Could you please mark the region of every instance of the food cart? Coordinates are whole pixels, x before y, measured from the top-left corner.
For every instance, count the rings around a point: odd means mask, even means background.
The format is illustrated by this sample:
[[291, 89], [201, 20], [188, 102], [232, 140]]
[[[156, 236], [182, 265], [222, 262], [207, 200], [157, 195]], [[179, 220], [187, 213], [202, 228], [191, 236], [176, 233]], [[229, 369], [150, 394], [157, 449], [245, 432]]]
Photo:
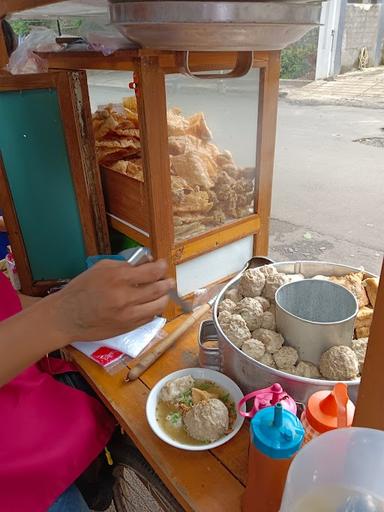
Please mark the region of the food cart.
[[[204, 14], [221, 30], [195, 32], [205, 19], [196, 15], [191, 3], [172, 2], [165, 7], [173, 21], [161, 20], [161, 8], [156, 5], [152, 17], [159, 18], [157, 40], [144, 21], [130, 23], [130, 13], [119, 3], [111, 4], [112, 16], [123, 33], [134, 31], [133, 37], [144, 49], [119, 50], [106, 57], [99, 52], [70, 51], [40, 54], [55, 75], [34, 76], [19, 78], [8, 77], [1, 90], [44, 89], [54, 87], [59, 100], [64, 133], [67, 139], [77, 134], [77, 141], [67, 142], [75, 147], [69, 151], [70, 170], [76, 181], [76, 195], [79, 208], [78, 226], [82, 226], [84, 238], [93, 238], [85, 243], [78, 242], [78, 255], [106, 251], [104, 206], [100, 198], [100, 181], [94, 153], [90, 111], [84, 70], [110, 70], [132, 72], [127, 95], [135, 96], [137, 105], [133, 105], [133, 128], [139, 131], [131, 137], [104, 140], [102, 119], [93, 119], [107, 215], [110, 226], [150, 249], [155, 257], [164, 257], [168, 260], [171, 276], [176, 278], [179, 295], [191, 297], [196, 289], [218, 282], [239, 271], [243, 262], [255, 254], [267, 254], [278, 93], [280, 49], [317, 24], [320, 12], [318, 5], [306, 4], [291, 6], [282, 3], [266, 10], [261, 4], [254, 4], [257, 8], [237, 10], [238, 3], [223, 18], [238, 17], [237, 24], [215, 23], [223, 15], [215, 9]], [[11, 234], [23, 290], [27, 291], [52, 285], [52, 277], [45, 279], [28, 258], [21, 238]], [[58, 267], [55, 274], [70, 278], [81, 265], [79, 261], [72, 270]], [[176, 30], [180, 16], [191, 17], [181, 32]], [[246, 24], [248, 16], [261, 20], [256, 30]], [[173, 318], [180, 312], [170, 304], [166, 318]], [[83, 132], [70, 128], [74, 116]], [[60, 261], [59, 249], [52, 252], [51, 261]], [[83, 194], [90, 196], [93, 205], [83, 203]], [[66, 91], [60, 84], [69, 79]], [[174, 34], [168, 41], [164, 36], [168, 33]], [[35, 200], [43, 204], [43, 194]], [[185, 42], [187, 25], [190, 39]], [[101, 110], [100, 117], [109, 114]], [[43, 153], [35, 158], [46, 158]], [[24, 232], [24, 245], [28, 237]], [[44, 285], [39, 281], [50, 281]]]
[[[261, 31], [260, 41], [253, 41], [251, 50], [242, 43], [230, 49], [226, 45], [218, 51], [209, 51], [193, 41], [188, 50], [178, 47], [174, 39], [158, 47], [170, 28], [163, 27], [157, 34], [150, 30], [149, 48], [118, 50], [108, 56], [96, 51], [78, 52], [39, 53], [48, 62], [50, 73], [19, 76], [0, 75], [0, 92], [42, 91], [50, 97], [54, 94], [55, 115], [60, 117], [67, 150], [63, 149], [63, 159], [68, 158], [68, 165], [62, 172], [73, 177], [74, 189], [68, 191], [68, 201], [72, 202], [74, 223], [78, 228], [77, 258], [110, 251], [106, 223], [141, 244], [150, 248], [155, 257], [165, 257], [182, 295], [191, 296], [194, 289], [225, 279], [239, 270], [243, 261], [254, 254], [267, 254], [278, 92], [280, 48], [300, 36], [299, 32], [273, 47], [270, 38], [264, 50], [261, 41], [271, 35], [267, 30]], [[237, 172], [253, 168], [252, 199], [239, 216], [228, 215], [215, 225], [198, 210], [200, 226], [195, 233], [186, 215], [177, 215], [171, 177], [177, 175], [176, 154], [169, 154], [169, 108], [174, 107], [184, 108], [182, 104], [168, 104], [173, 92], [168, 77], [182, 73], [198, 87], [216, 80], [225, 84], [223, 69], [232, 77], [244, 74], [251, 68], [254, 130], [248, 134], [254, 143], [254, 152], [238, 165], [232, 156], [233, 148], [214, 146], [222, 157], [228, 149]], [[144, 402], [149, 390], [164, 373], [196, 364], [196, 332], [192, 331], [139, 380], [127, 386], [122, 382], [123, 372], [110, 377], [73, 349], [68, 352], [177, 499], [186, 510], [238, 510], [240, 497], [245, 484], [248, 434], [244, 427], [232, 443], [207, 453], [188, 454], [189, 463], [173, 449], [164, 445], [151, 434], [144, 418]], [[98, 170], [85, 70], [127, 70], [133, 74], [129, 86], [135, 94], [141, 152], [142, 180], [103, 166]], [[34, 230], [24, 222], [28, 212], [21, 213], [14, 184], [9, 181], [6, 154], [1, 169], [1, 202], [11, 226], [10, 235], [24, 292], [41, 295], [49, 288], [81, 271], [76, 257], [71, 268], [54, 267], [49, 275], [35, 263], [40, 247], [30, 247], [26, 233]], [[382, 400], [379, 383], [384, 352], [381, 340], [384, 329], [384, 290], [382, 286], [378, 294], [364, 374], [360, 388], [355, 424], [383, 430]], [[3, 14], [49, 2], [29, 2], [20, 0], [11, 6], [5, 5]], [[200, 194], [214, 187], [189, 188], [183, 183], [180, 189], [182, 195]], [[122, 30], [140, 41], [140, 33], [135, 33], [136, 23], [121, 22]], [[117, 24], [125, 9], [116, 3], [112, 13]], [[190, 470], [195, 464], [206, 477], [204, 485]], [[44, 262], [61, 261], [59, 257], [65, 249], [63, 245]], [[187, 227], [177, 238], [175, 227], [181, 216]], [[174, 319], [180, 312], [172, 304], [167, 312], [168, 319]], [[50, 231], [54, 232], [63, 218], [59, 216], [51, 222]], [[224, 102], [231, 98], [218, 88], [214, 92]], [[182, 321], [181, 316], [167, 326], [170, 332]], [[305, 32], [317, 16], [300, 25]], [[4, 50], [0, 39], [0, 62], [6, 62]], [[199, 97], [195, 108], [189, 113], [188, 122], [199, 109]], [[182, 125], [186, 118], [176, 111], [175, 116]], [[214, 133], [205, 140], [204, 145], [216, 141]], [[56, 182], [52, 191], [57, 193], [61, 184]], [[201, 122], [200, 126], [209, 131], [209, 127]], [[240, 265], [237, 250], [242, 252]], [[239, 95], [245, 91], [241, 84]], [[43, 186], [44, 174], [39, 177]], [[54, 199], [50, 207], [55, 210]], [[44, 197], [50, 192], [44, 189]]]

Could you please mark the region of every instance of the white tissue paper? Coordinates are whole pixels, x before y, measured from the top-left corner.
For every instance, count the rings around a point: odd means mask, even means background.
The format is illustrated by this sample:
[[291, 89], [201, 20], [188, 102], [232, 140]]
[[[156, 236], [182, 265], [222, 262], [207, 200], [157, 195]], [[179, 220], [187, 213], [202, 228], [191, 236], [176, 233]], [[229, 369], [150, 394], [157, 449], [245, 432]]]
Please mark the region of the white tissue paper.
[[103, 366], [107, 366], [120, 360], [125, 354], [133, 358], [139, 355], [146, 347], [159, 333], [164, 326], [166, 322], [165, 318], [159, 317], [155, 317], [152, 321], [132, 331], [109, 339], [92, 342], [76, 342], [71, 344], [76, 348], [83, 353]]

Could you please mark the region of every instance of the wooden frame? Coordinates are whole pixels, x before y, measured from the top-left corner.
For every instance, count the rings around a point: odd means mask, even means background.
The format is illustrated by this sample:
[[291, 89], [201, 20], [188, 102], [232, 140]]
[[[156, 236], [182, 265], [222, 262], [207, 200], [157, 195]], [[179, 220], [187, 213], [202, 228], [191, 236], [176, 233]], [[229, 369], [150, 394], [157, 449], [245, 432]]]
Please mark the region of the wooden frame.
[[8, 61], [8, 54], [5, 41], [5, 38], [1, 23], [1, 15], [0, 17], [0, 74], [1, 76], [4, 72], [3, 68], [7, 65]]
[[[173, 234], [173, 219], [167, 135], [165, 75], [182, 72], [182, 52], [162, 51], [142, 49], [138, 50], [120, 50], [107, 57], [96, 52], [56, 53], [40, 53], [41, 57], [47, 59], [51, 69], [101, 69], [133, 71], [136, 77], [138, 110], [141, 134], [144, 184], [111, 171], [102, 169], [104, 190], [110, 225], [150, 248], [156, 257], [162, 257], [168, 260], [171, 276], [176, 276], [176, 265], [248, 236], [254, 236], [254, 254], [266, 255], [268, 251], [268, 238], [277, 109], [280, 60], [280, 51], [255, 52], [253, 67], [260, 69], [259, 88], [258, 124], [256, 148], [255, 214], [223, 225], [190, 239], [175, 242]], [[233, 67], [236, 61], [237, 52], [191, 52], [189, 59], [191, 71], [219, 70]], [[177, 313], [176, 306], [170, 305], [166, 318], [172, 319]]]
[[[2, 77], [0, 84], [0, 91], [10, 91], [52, 88], [57, 90], [59, 105], [75, 193], [79, 210], [86, 253], [90, 255], [110, 252], [109, 239], [99, 172], [96, 160], [87, 86], [85, 73], [81, 71], [15, 76], [10, 75]], [[0, 167], [1, 202], [3, 207], [23, 292], [32, 295], [39, 295], [44, 294], [46, 290], [55, 285], [58, 281], [33, 281], [31, 269], [28, 261], [28, 257], [6, 178], [6, 170], [3, 163]]]
[[371, 428], [384, 430], [384, 400], [383, 387], [384, 337], [384, 261], [381, 272], [380, 282], [375, 305], [373, 319], [370, 330], [369, 341], [363, 370], [354, 420], [354, 426]]
[[280, 52], [271, 52], [269, 56], [268, 65], [261, 68], [259, 99], [256, 164], [256, 183], [255, 210], [259, 215], [261, 224], [257, 236], [254, 237], [254, 255], [268, 255], [269, 241], [269, 224], [271, 208], [272, 184], [274, 161], [276, 130], [277, 112], [279, 89], [280, 63]]

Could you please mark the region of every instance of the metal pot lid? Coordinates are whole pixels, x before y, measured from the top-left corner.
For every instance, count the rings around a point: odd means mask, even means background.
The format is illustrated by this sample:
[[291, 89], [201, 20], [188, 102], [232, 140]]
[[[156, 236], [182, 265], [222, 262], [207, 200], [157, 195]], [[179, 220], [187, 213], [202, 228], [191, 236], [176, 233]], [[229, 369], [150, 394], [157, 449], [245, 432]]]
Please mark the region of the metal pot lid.
[[111, 0], [110, 5], [111, 22], [128, 38], [143, 46], [167, 50], [278, 50], [296, 41], [312, 28], [320, 23], [321, 5], [319, 1], [307, 0], [292, 2], [283, 0], [264, 2], [241, 2], [237, 1], [225, 2], [183, 0], [185, 1], [123, 1]]

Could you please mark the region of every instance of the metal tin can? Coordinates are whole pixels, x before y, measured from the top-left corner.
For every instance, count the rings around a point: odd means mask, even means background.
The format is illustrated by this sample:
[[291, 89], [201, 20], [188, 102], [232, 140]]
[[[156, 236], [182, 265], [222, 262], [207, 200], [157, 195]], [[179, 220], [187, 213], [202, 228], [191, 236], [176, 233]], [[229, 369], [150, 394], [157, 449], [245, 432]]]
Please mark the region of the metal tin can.
[[205, 320], [200, 324], [199, 336], [198, 340], [199, 344], [199, 363], [201, 367], [219, 371], [221, 371], [221, 361], [220, 352], [218, 344], [218, 334], [215, 326], [213, 320]]

